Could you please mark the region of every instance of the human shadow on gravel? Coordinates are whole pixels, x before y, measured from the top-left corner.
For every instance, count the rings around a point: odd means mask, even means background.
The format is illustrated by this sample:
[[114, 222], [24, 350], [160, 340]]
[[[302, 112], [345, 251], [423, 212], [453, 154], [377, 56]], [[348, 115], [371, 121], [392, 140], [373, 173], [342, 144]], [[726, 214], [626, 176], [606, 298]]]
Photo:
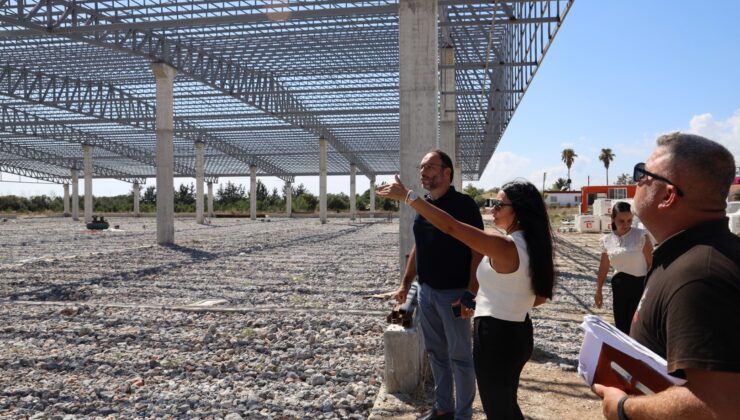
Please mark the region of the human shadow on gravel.
[[[571, 384], [554, 381], [536, 380], [537, 379], [523, 378], [519, 384], [519, 388], [534, 391], [544, 392], [550, 394], [558, 394], [578, 398], [586, 398], [592, 400], [601, 400], [596, 396], [586, 390], [588, 389], [585, 385], [575, 384]], [[563, 390], [556, 390], [552, 388], [565, 388], [573, 391], [571, 392]]]
[[162, 247], [185, 254], [191, 257], [192, 261], [209, 261], [219, 258], [218, 254], [216, 254], [193, 248], [191, 248], [174, 244], [167, 244]]

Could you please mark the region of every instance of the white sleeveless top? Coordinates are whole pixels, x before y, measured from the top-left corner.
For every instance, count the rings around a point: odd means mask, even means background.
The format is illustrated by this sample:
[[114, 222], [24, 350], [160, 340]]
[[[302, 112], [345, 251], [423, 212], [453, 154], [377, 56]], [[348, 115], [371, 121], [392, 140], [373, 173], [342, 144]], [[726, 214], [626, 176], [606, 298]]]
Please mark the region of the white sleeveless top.
[[611, 266], [618, 272], [622, 272], [634, 276], [641, 277], [646, 275], [648, 269], [643, 250], [645, 243], [647, 232], [641, 229], [633, 227], [624, 235], [620, 236], [613, 232], [606, 235], [601, 239], [602, 247], [602, 252], [607, 253]]
[[519, 230], [508, 235], [513, 241], [517, 249], [519, 260], [519, 267], [515, 272], [507, 274], [498, 273], [491, 267], [489, 257], [484, 257], [479, 265], [476, 273], [479, 284], [479, 289], [476, 299], [475, 317], [489, 316], [508, 321], [523, 322], [528, 312], [533, 306], [536, 298], [532, 286], [531, 276], [529, 270], [529, 257], [523, 231]]

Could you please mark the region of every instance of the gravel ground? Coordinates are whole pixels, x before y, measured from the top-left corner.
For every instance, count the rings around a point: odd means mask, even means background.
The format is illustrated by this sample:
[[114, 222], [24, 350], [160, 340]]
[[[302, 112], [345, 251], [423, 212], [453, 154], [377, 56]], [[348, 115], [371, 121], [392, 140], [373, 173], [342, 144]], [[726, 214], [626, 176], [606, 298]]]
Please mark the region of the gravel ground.
[[[382, 380], [383, 360], [382, 333], [391, 303], [366, 297], [397, 287], [397, 222], [335, 219], [323, 226], [315, 219], [280, 219], [251, 221], [247, 219], [217, 219], [210, 225], [198, 225], [191, 220], [176, 219], [176, 246], [157, 247], [154, 219], [114, 218], [110, 221], [120, 229], [100, 232], [87, 231], [82, 223], [60, 218], [10, 219], [0, 225], [0, 417], [101, 417], [274, 418], [366, 418]], [[598, 235], [563, 234], [558, 237], [558, 289], [555, 301], [534, 310], [536, 358], [572, 370], [583, 334], [578, 327], [583, 314], [590, 312], [599, 252], [595, 247]], [[204, 309], [195, 305], [204, 299], [221, 300], [220, 304]], [[606, 287], [605, 307], [611, 301]]]

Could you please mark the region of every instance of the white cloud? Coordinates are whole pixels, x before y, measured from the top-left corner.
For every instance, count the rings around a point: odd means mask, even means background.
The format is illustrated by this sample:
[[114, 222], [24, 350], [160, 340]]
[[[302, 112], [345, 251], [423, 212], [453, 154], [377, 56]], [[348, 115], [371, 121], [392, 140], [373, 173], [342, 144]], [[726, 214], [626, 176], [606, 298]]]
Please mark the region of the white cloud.
[[725, 120], [715, 120], [711, 114], [707, 113], [693, 116], [689, 124], [689, 132], [695, 134], [701, 135], [710, 139], [718, 142], [728, 148], [735, 157], [736, 161], [740, 158], [740, 108], [734, 114]]
[[487, 189], [499, 186], [511, 180], [531, 171], [530, 167], [532, 163], [531, 159], [506, 151], [496, 151], [493, 155], [482, 175], [479, 181], [474, 183], [477, 187]]

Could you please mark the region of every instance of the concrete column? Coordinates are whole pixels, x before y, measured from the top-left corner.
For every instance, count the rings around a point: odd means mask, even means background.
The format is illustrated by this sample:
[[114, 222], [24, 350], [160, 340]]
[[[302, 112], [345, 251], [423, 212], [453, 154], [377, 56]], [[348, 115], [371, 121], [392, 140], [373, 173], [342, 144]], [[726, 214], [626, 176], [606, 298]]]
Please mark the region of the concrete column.
[[375, 182], [375, 177], [371, 177], [373, 178], [370, 178], [370, 190], [369, 196], [370, 194], [369, 200], [370, 198], [369, 211], [372, 213], [376, 211], [376, 198], [375, 191], [376, 187]]
[[208, 210], [208, 216], [209, 218], [213, 218], [215, 214], [214, 215], [214, 210], [213, 206], [214, 202], [213, 189], [213, 184], [212, 182], [208, 182], [208, 204], [207, 202]]
[[83, 155], [84, 163], [83, 161], [84, 175], [84, 221], [88, 223], [92, 222], [93, 207], [92, 186], [92, 146], [88, 145], [83, 145]]
[[63, 189], [64, 193], [63, 198], [63, 205], [64, 209], [63, 213], [64, 217], [66, 217], [70, 216], [70, 203], [69, 188], [69, 184], [63, 184]]
[[[438, 2], [426, 0], [399, 0], [399, 47], [400, 69], [400, 174], [403, 184], [423, 195], [419, 179], [417, 167], [426, 152], [437, 145], [438, 114], [437, 103], [438, 88], [437, 65], [438, 43], [438, 23], [437, 18]], [[402, 272], [405, 266], [407, 257], [414, 242], [412, 228], [415, 212], [408, 206], [401, 204], [399, 244], [399, 268]]]
[[250, 220], [256, 220], [257, 208], [257, 193], [256, 195], [257, 186], [256, 171], [257, 169], [255, 165], [250, 165]]
[[350, 218], [353, 222], [356, 218], [356, 211], [357, 213], [356, 206], [356, 164], [350, 164], [350, 199], [349, 197], [350, 205]]
[[196, 189], [196, 223], [200, 224], [204, 224], [204, 149], [204, 143], [200, 142], [195, 143]]
[[157, 243], [161, 245], [173, 244], [174, 240], [174, 183], [173, 172], [174, 168], [173, 143], [173, 130], [174, 126], [173, 113], [173, 82], [177, 73], [176, 69], [164, 63], [154, 63], [152, 67], [156, 82], [156, 134], [157, 148], [156, 157], [157, 163], [156, 172], [157, 176], [156, 193], [157, 223]]
[[79, 188], [78, 169], [71, 169], [72, 187], [72, 218], [75, 222], [79, 220]]
[[288, 181], [286, 181], [284, 192], [285, 193], [286, 207], [286, 215], [287, 217], [291, 217], [292, 213], [292, 183]]
[[320, 220], [321, 224], [325, 224], [327, 221], [327, 141], [323, 138], [319, 138], [319, 144], [320, 154], [319, 158], [320, 184], [320, 195], [319, 199], [320, 213]]
[[[446, 68], [440, 70], [440, 105], [440, 124], [438, 148], [448, 153], [453, 161], [454, 170], [453, 173], [453, 184], [458, 191], [462, 191], [462, 173], [459, 156], [460, 152], [458, 148], [459, 142], [456, 133], [457, 128], [456, 95], [455, 72], [454, 68]], [[454, 48], [449, 45], [440, 49], [440, 63], [444, 65], [455, 65]]]
[[[453, 92], [455, 91], [455, 72], [454, 68], [446, 68], [440, 70], [440, 94], [439, 137], [437, 147], [451, 156], [456, 167], [455, 139], [456, 129], [456, 96]], [[445, 47], [440, 49], [440, 64], [445, 65], [454, 65], [454, 49], [451, 47]]]
[[134, 182], [133, 187], [133, 216], [136, 217], [140, 217], [140, 185], [138, 182]]

